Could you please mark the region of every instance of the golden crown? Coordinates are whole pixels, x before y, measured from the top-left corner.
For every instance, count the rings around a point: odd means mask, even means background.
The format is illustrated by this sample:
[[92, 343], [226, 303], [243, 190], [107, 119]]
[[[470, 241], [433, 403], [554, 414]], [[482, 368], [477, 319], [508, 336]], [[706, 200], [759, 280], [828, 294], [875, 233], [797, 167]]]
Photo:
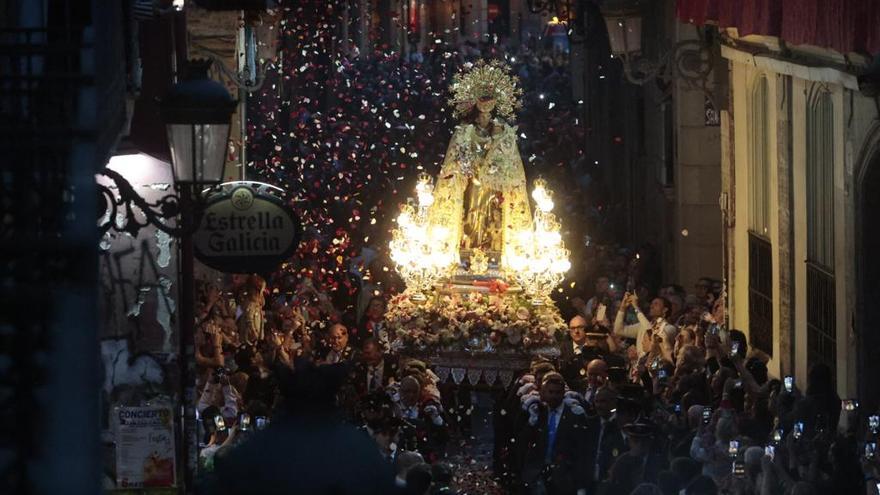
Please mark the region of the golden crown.
[[514, 117], [515, 111], [521, 108], [520, 98], [523, 92], [518, 86], [516, 77], [510, 74], [510, 66], [499, 60], [486, 61], [481, 59], [470, 67], [460, 71], [454, 76], [449, 103], [453, 110], [453, 115], [458, 118], [467, 114], [481, 97], [492, 97], [496, 102], [495, 111], [498, 116], [509, 121]]

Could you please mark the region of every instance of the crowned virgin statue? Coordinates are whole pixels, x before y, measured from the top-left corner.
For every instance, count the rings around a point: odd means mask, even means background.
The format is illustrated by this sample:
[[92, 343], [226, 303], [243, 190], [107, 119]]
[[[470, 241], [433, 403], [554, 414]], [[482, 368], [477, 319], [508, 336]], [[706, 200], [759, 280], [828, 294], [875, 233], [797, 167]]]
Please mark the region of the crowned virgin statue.
[[480, 61], [467, 70], [458, 73], [453, 80], [450, 102], [454, 116], [461, 120], [451, 138], [434, 190], [434, 202], [429, 213], [432, 224], [445, 226], [452, 239], [459, 239], [459, 248], [463, 261], [474, 255], [487, 256], [489, 263], [497, 267], [504, 264], [504, 259], [517, 249], [518, 233], [531, 230], [532, 224], [525, 174], [516, 139], [516, 126], [512, 125], [515, 110], [519, 108], [521, 91], [506, 65], [499, 61]]

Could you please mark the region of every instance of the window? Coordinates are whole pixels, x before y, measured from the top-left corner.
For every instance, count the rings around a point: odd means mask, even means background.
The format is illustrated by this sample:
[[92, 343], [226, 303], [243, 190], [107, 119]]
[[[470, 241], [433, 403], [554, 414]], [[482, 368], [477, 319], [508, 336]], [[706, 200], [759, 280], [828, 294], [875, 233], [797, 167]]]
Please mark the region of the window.
[[750, 232], [749, 236], [749, 332], [751, 345], [765, 352], [772, 357], [773, 353], [773, 334], [772, 319], [773, 311], [772, 288], [772, 255], [771, 244], [765, 238]]
[[807, 253], [808, 259], [821, 265], [832, 272], [834, 264], [833, 181], [834, 146], [833, 137], [833, 108], [830, 94], [823, 90], [813, 101], [807, 117], [807, 216]]
[[833, 221], [834, 207], [833, 195], [834, 175], [833, 105], [830, 93], [823, 88], [818, 88], [810, 98], [806, 124], [806, 147], [807, 263], [807, 359], [809, 368], [817, 363], [826, 363], [834, 373], [836, 365], [836, 294], [834, 276], [834, 236], [835, 226]]
[[749, 136], [749, 147], [750, 151], [748, 180], [749, 216], [749, 332], [752, 345], [772, 356], [773, 346], [772, 251], [769, 239], [770, 213], [770, 151], [768, 134], [770, 130], [768, 114], [768, 82], [764, 76], [760, 76], [755, 82], [750, 95]]
[[770, 201], [770, 150], [768, 134], [770, 130], [768, 119], [768, 86], [767, 79], [762, 76], [756, 80], [751, 92], [749, 128], [750, 133], [749, 138], [750, 155], [748, 180], [749, 186], [749, 227], [752, 232], [765, 237], [769, 237]]

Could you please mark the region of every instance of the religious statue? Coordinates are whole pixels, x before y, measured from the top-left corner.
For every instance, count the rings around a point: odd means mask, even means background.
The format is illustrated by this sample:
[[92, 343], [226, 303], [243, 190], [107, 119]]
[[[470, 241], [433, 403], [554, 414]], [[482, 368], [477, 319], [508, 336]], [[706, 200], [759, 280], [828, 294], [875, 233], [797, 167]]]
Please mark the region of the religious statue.
[[474, 253], [488, 253], [491, 262], [497, 266], [516, 247], [517, 233], [531, 230], [531, 214], [526, 186], [526, 177], [516, 141], [516, 127], [509, 123], [520, 104], [518, 100], [521, 91], [514, 76], [510, 75], [508, 66], [501, 61], [479, 62], [456, 75], [452, 85], [450, 102], [455, 117], [462, 119], [452, 136], [434, 191], [434, 202], [429, 213], [431, 224], [443, 225], [454, 239], [458, 239], [462, 257], [467, 257]]
[[512, 122], [521, 92], [504, 61], [479, 61], [454, 76], [449, 103], [460, 124], [455, 128], [436, 181], [428, 174], [420, 174], [415, 189], [417, 199], [402, 206], [389, 245], [391, 257], [408, 290], [388, 302], [387, 322], [396, 337], [391, 348], [421, 351], [439, 347], [447, 350], [466, 349], [470, 352], [490, 353], [501, 347], [539, 353], [554, 344], [566, 327], [550, 296], [571, 266], [560, 233], [560, 223], [552, 212], [553, 202], [545, 180], [535, 179], [529, 196], [524, 168], [517, 145], [517, 130]]

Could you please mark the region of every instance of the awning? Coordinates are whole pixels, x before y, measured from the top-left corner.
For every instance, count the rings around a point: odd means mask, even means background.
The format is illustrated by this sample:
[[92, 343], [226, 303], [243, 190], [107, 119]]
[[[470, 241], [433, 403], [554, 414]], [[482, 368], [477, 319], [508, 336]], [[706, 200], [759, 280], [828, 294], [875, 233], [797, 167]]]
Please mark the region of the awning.
[[812, 45], [837, 51], [844, 54], [854, 52], [873, 54], [880, 53], [880, 2], [860, 0], [677, 0], [677, 17], [683, 22], [701, 25], [712, 23], [722, 28], [736, 27], [740, 36], [755, 34], [779, 37], [792, 45]]

